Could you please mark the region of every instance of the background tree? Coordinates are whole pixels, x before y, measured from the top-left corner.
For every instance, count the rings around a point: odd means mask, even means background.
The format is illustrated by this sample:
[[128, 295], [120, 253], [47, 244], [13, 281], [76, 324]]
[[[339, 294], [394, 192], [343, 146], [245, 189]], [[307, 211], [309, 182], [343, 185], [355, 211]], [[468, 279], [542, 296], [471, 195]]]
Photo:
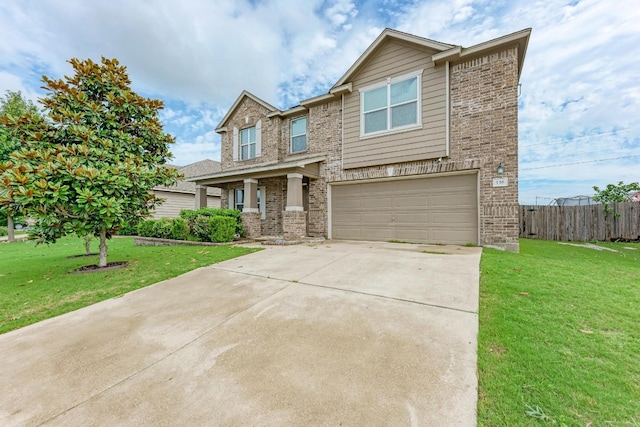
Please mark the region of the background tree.
[[[18, 92], [7, 90], [4, 97], [0, 97], [0, 117], [19, 117], [28, 114], [35, 116], [41, 116], [38, 108], [34, 105], [32, 101], [24, 99], [20, 91], [16, 91]], [[19, 141], [11, 135], [10, 131], [0, 120], [0, 163], [6, 162], [9, 158], [9, 155], [19, 147]], [[4, 218], [6, 217], [6, 223], [8, 230], [8, 237], [9, 241], [14, 241], [14, 216], [16, 213], [10, 206], [0, 207], [0, 214]], [[2, 225], [5, 221], [1, 221]]]
[[[636, 182], [625, 184], [621, 181], [616, 185], [612, 184], [608, 184], [607, 187], [601, 190], [599, 187], [595, 186], [593, 188], [596, 193], [593, 198], [593, 200], [604, 205], [605, 213], [608, 215], [613, 212], [612, 204], [630, 201], [630, 195], [635, 191], [640, 191], [640, 185]], [[615, 217], [620, 216], [617, 213]]]
[[11, 134], [19, 140], [20, 146], [0, 168], [0, 177], [6, 189], [0, 192], [0, 204], [20, 205], [36, 219], [34, 233], [40, 242], [55, 242], [58, 238], [71, 233], [98, 236], [100, 243], [99, 267], [107, 266], [107, 241], [124, 223], [144, 218], [161, 200], [148, 191], [158, 185], [173, 186], [178, 176], [177, 170], [163, 166], [170, 157], [169, 144], [174, 143], [174, 138], [164, 132], [157, 113], [163, 106], [162, 101], [143, 98], [131, 90], [126, 68], [115, 59], [107, 59], [103, 57], [101, 63], [73, 58], [69, 61], [76, 74], [59, 81], [43, 76], [44, 88], [49, 93], [40, 100], [47, 115], [47, 120], [27, 114], [19, 118], [4, 118], [4, 124], [11, 129]]

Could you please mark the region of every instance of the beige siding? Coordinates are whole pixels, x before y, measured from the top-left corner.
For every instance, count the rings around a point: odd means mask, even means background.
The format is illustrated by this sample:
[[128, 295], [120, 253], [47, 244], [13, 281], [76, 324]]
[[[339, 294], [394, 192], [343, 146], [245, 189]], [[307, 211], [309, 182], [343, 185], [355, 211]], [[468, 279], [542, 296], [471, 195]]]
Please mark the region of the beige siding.
[[[153, 218], [173, 218], [179, 216], [180, 210], [187, 209], [195, 209], [195, 194], [172, 192], [155, 191], [155, 195], [166, 200], [161, 205], [157, 206], [153, 214]], [[208, 196], [207, 199], [207, 207], [217, 208], [220, 207], [220, 197]]]
[[[445, 103], [445, 67], [441, 66], [435, 68], [430, 58], [433, 53], [409, 44], [397, 41], [390, 41], [385, 44], [379, 50], [357, 75], [353, 81], [353, 92], [345, 96], [344, 127], [344, 168], [352, 168], [443, 157], [446, 153], [445, 130], [446, 126]], [[422, 77], [422, 129], [414, 130], [367, 138], [360, 140], [360, 94], [358, 89], [381, 82], [388, 77], [395, 77], [413, 72], [420, 69], [424, 69]]]
[[472, 174], [425, 178], [393, 180], [382, 180], [356, 184], [334, 185], [331, 190], [332, 208], [332, 239], [338, 239], [385, 241], [396, 240], [420, 243], [440, 243], [455, 244], [478, 243], [478, 219], [477, 174]]

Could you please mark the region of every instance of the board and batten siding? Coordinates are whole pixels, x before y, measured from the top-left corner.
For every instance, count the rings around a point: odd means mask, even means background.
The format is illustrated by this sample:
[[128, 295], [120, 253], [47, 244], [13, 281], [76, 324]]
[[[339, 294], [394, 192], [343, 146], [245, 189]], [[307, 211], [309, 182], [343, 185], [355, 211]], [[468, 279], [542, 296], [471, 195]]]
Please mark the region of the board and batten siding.
[[[180, 211], [184, 209], [189, 210], [195, 209], [195, 194], [160, 191], [155, 191], [156, 196], [165, 199], [165, 201], [161, 205], [157, 206], [153, 212], [153, 218], [172, 218], [179, 217]], [[214, 208], [220, 208], [220, 197], [208, 196], [207, 199], [207, 207]]]
[[[353, 92], [345, 96], [344, 115], [344, 135], [343, 156], [344, 168], [354, 168], [443, 157], [446, 153], [446, 67], [442, 66], [435, 67], [430, 57], [437, 52], [408, 43], [393, 40], [385, 43], [373, 57], [365, 64], [352, 81]], [[421, 100], [422, 114], [422, 128], [360, 139], [360, 96], [359, 89], [379, 83], [389, 77], [393, 78], [414, 72], [423, 68]]]

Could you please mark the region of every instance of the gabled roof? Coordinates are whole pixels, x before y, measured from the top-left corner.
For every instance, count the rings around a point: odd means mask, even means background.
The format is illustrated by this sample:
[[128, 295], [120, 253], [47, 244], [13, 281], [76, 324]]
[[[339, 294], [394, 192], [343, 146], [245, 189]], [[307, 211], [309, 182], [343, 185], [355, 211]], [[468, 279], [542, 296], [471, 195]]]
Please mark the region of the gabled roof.
[[432, 59], [435, 64], [446, 62], [464, 61], [488, 54], [492, 51], [509, 46], [518, 46], [518, 76], [520, 76], [531, 32], [531, 27], [523, 30], [500, 37], [466, 48], [459, 46], [454, 46], [449, 50], [433, 55]]
[[221, 170], [221, 162], [215, 161], [208, 159], [207, 159], [178, 168], [180, 173], [184, 175], [186, 178], [218, 172]]
[[395, 30], [386, 28], [347, 71], [337, 82], [332, 88], [332, 89], [340, 86], [349, 81], [361, 68], [366, 62], [378, 49], [383, 43], [390, 39], [402, 40], [439, 51], [445, 51], [455, 47], [454, 45], [447, 44]]
[[[159, 191], [165, 191], [170, 192], [195, 194], [196, 187], [195, 183], [187, 181], [190, 178], [196, 176], [214, 174], [221, 171], [221, 164], [222, 163], [208, 159], [207, 159], [184, 166], [164, 165], [167, 167], [176, 169], [184, 176], [184, 180], [178, 180], [175, 185], [168, 187], [162, 185], [154, 187], [154, 190]], [[211, 196], [220, 196], [220, 189], [214, 188], [207, 188], [207, 194]]]
[[244, 89], [216, 128], [216, 132], [223, 131], [227, 121], [233, 115], [235, 111], [241, 103], [244, 98], [247, 97], [269, 110], [270, 112], [278, 110], [277, 108], [259, 98]]

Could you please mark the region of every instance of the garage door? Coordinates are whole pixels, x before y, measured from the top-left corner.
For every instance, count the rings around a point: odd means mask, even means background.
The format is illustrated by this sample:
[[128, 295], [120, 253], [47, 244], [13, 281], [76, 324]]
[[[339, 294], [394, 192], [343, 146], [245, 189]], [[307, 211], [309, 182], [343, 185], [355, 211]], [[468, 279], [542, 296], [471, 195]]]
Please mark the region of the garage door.
[[393, 240], [421, 243], [440, 243], [453, 244], [478, 243], [477, 179], [475, 174], [413, 179], [393, 180], [355, 184], [333, 185], [331, 190], [332, 239], [388, 241]]

